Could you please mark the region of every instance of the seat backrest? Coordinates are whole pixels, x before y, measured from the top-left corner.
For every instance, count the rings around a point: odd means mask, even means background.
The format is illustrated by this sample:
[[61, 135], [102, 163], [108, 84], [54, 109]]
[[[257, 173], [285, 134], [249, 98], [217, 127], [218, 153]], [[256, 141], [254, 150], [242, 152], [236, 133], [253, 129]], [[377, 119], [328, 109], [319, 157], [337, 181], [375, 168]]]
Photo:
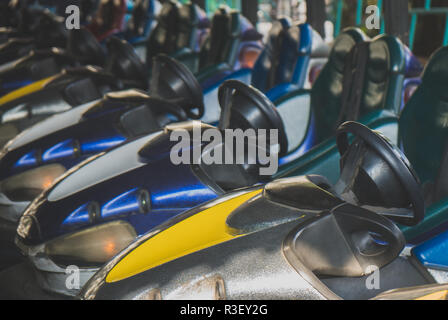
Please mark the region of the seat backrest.
[[386, 35], [382, 35], [373, 39], [369, 47], [369, 56], [366, 68], [364, 86], [363, 97], [360, 112], [361, 117], [375, 110], [384, 109], [389, 110], [397, 114], [399, 113], [403, 83], [406, 71], [406, 57], [403, 44], [395, 37]]
[[290, 19], [282, 18], [273, 22], [272, 27], [268, 35], [264, 50], [262, 51], [255, 64], [252, 73], [252, 85], [262, 91], [266, 92], [278, 83], [286, 82], [283, 72], [277, 72], [277, 69], [283, 68], [284, 64], [280, 67], [278, 56], [280, 52], [287, 33], [291, 25]]
[[196, 47], [200, 17], [200, 9], [196, 4], [188, 3], [184, 5], [180, 5], [177, 1], [169, 0], [164, 3], [157, 19], [157, 25], [151, 33], [147, 45], [147, 55], [146, 59], [147, 63], [151, 63], [153, 57], [161, 53], [168, 54], [172, 54], [181, 49], [188, 48], [193, 49]]
[[402, 149], [413, 166], [423, 184], [428, 183], [433, 183], [438, 176], [441, 169], [442, 161], [448, 141], [448, 92], [447, 88], [448, 78], [448, 47], [443, 47], [434, 53], [424, 70], [421, 84], [416, 90], [402, 111], [399, 122], [399, 139]]
[[311, 95], [313, 112], [316, 120], [317, 141], [321, 141], [330, 136], [333, 129], [334, 123], [338, 117], [341, 105], [343, 86], [343, 78], [345, 62], [347, 56], [356, 44], [366, 40], [364, 33], [358, 29], [351, 28], [345, 30], [336, 38], [327, 63], [321, 71], [313, 86]]
[[200, 20], [200, 8], [195, 4], [190, 2], [181, 6], [179, 13], [179, 22], [178, 26], [179, 28], [177, 37], [176, 50], [187, 48], [193, 50], [198, 42], [199, 32], [198, 32]]
[[200, 69], [210, 66], [222, 63], [226, 63], [230, 66], [234, 65], [237, 58], [238, 47], [241, 41], [241, 17], [238, 11], [230, 10], [226, 7], [220, 7], [215, 13], [212, 19], [210, 34], [200, 51]]
[[173, 52], [176, 47], [176, 43], [178, 27], [180, 4], [176, 1], [169, 0], [164, 2], [157, 19], [157, 25], [151, 33], [147, 43], [147, 56], [146, 61], [150, 62], [154, 56], [160, 53], [166, 53]]
[[252, 85], [265, 92], [274, 87], [280, 84], [291, 84], [296, 86], [302, 88], [306, 79], [310, 58], [314, 49], [319, 50], [323, 42], [321, 38], [312, 28], [309, 24], [295, 24], [291, 26], [288, 20], [283, 18], [275, 22], [269, 34], [265, 48], [259, 57], [254, 67], [252, 74]]
[[134, 37], [138, 37], [145, 36], [149, 31], [154, 13], [154, 0], [135, 0], [130, 21], [129, 21], [127, 26], [127, 30], [126, 30], [128, 34]]
[[361, 92], [359, 105], [356, 109], [356, 115], [350, 114], [344, 114], [350, 106], [343, 106], [344, 85], [347, 75], [344, 76], [344, 70], [346, 65], [353, 56], [348, 54], [366, 38], [359, 30], [353, 28], [347, 30], [340, 36], [336, 40], [328, 62], [317, 79], [312, 90], [311, 100], [315, 121], [316, 142], [320, 142], [331, 136], [340, 122], [346, 120], [360, 120], [373, 111], [385, 109], [398, 113], [400, 108], [402, 89], [405, 71], [406, 58], [403, 45], [397, 38], [385, 35], [378, 36], [369, 43], [366, 63], [356, 67], [358, 73], [363, 68], [363, 82], [360, 88]]

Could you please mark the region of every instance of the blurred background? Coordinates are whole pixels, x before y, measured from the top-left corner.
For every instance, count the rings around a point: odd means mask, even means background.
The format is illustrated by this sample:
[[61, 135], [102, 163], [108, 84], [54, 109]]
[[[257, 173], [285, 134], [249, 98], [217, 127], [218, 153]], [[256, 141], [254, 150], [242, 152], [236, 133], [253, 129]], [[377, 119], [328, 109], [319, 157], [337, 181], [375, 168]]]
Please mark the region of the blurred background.
[[[308, 21], [329, 43], [343, 29], [348, 26], [359, 26], [371, 36], [385, 32], [391, 33], [393, 27], [395, 35], [400, 32], [400, 37], [420, 59], [424, 62], [434, 50], [442, 45], [448, 45], [448, 0], [400, 0], [392, 1], [393, 10], [387, 10], [384, 5], [389, 5], [388, 1], [378, 0], [192, 0], [198, 4], [211, 16], [220, 5], [227, 5], [240, 11], [254, 24], [261, 33], [266, 34], [270, 27], [272, 21], [281, 16], [287, 16], [296, 21], [303, 22]], [[71, 4], [77, 5], [81, 8], [84, 15], [92, 15], [100, 0], [28, 0], [26, 6], [45, 6], [59, 15], [64, 15], [66, 7]], [[377, 5], [381, 13], [381, 30], [369, 30], [365, 27], [366, 9], [368, 5]], [[126, 4], [130, 14], [136, 0], [127, 0]], [[129, 13], [124, 19], [130, 19]], [[186, 2], [190, 0], [182, 0], [179, 2]]]

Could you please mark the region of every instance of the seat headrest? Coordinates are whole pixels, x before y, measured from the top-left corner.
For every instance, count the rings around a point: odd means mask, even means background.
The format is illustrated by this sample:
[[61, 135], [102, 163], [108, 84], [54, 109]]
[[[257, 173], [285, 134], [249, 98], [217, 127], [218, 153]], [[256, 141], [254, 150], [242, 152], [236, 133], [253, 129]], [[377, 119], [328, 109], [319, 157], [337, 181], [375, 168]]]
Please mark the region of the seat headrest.
[[157, 18], [158, 23], [157, 27], [163, 27], [167, 28], [171, 26], [172, 25], [176, 25], [176, 23], [180, 6], [176, 1], [169, 0], [164, 2]]
[[381, 35], [374, 38], [369, 45], [369, 53], [368, 60], [365, 67], [365, 76], [363, 92], [363, 98], [359, 115], [362, 116], [372, 111], [383, 109], [389, 110], [393, 112], [398, 113], [400, 107], [400, 103], [395, 103], [396, 99], [392, 101], [387, 100], [401, 84], [406, 71], [406, 59], [404, 46], [398, 38], [388, 35]]
[[304, 75], [299, 74], [302, 67], [299, 63], [299, 57], [308, 55], [309, 56], [311, 52], [312, 30], [311, 26], [308, 24], [295, 24], [288, 29], [284, 38], [282, 46], [278, 55], [279, 60], [277, 73], [278, 81], [286, 82], [286, 83], [290, 82], [295, 84], [299, 84], [301, 75], [304, 79]]
[[405, 57], [404, 46], [398, 38], [388, 35], [380, 35], [371, 40], [369, 48], [370, 54], [367, 66], [367, 74], [370, 78], [371, 81], [377, 82], [384, 81], [388, 74], [393, 70], [394, 73], [400, 73], [404, 75], [405, 71], [406, 61]]
[[225, 8], [219, 8], [215, 13], [212, 19], [211, 24], [211, 38], [213, 39], [217, 38], [224, 33], [226, 35], [230, 33], [230, 26], [231, 18], [229, 12], [226, 11]]
[[233, 46], [241, 35], [241, 16], [237, 11], [228, 9], [227, 7], [220, 7], [215, 13], [212, 19], [210, 34], [205, 44], [201, 49], [200, 60], [200, 68], [202, 68], [221, 63], [226, 63], [233, 64], [233, 60], [237, 57], [233, 57], [234, 50]]
[[187, 3], [182, 6], [179, 11], [179, 29], [177, 37], [177, 49], [188, 48], [194, 49], [196, 37], [195, 38], [196, 30], [199, 26], [200, 16], [200, 10], [198, 6], [192, 3]]
[[85, 28], [75, 29], [71, 30], [69, 36], [67, 44], [67, 50], [70, 54], [83, 63], [88, 64], [99, 65], [103, 65], [105, 58], [105, 54], [104, 50], [93, 34]]
[[131, 19], [127, 28], [128, 32], [135, 36], [139, 36], [144, 35], [148, 27], [149, 22], [153, 14], [153, 0], [134, 0], [134, 6]]
[[277, 84], [285, 82], [284, 79], [283, 74], [276, 71], [276, 70], [280, 65], [279, 57], [281, 53], [286, 34], [290, 26], [290, 19], [283, 18], [273, 22], [271, 29], [268, 34], [267, 40], [264, 49], [255, 63], [252, 73], [252, 85], [264, 92], [266, 92]]
[[147, 45], [147, 55], [146, 59], [147, 63], [151, 63], [153, 57], [160, 53], [165, 53], [169, 54], [173, 52], [177, 49], [177, 39], [179, 28], [179, 17], [180, 3], [170, 0], [164, 2], [160, 12], [157, 18], [157, 25], [151, 33]]
[[343, 31], [336, 39], [331, 50], [328, 63], [335, 67], [338, 72], [342, 73], [344, 69], [345, 62], [345, 58], [347, 55], [358, 42], [365, 41], [366, 37], [364, 33], [359, 29], [357, 28], [348, 28], [343, 30]]

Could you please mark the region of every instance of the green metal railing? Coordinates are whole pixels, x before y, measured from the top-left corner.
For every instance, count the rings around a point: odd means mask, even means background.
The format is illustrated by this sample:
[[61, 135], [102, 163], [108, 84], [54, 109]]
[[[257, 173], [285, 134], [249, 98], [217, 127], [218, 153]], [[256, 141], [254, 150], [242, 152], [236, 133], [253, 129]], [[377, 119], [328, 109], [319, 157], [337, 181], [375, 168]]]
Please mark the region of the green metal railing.
[[425, 0], [425, 4], [423, 8], [414, 8], [410, 10], [411, 19], [409, 37], [409, 46], [412, 51], [413, 48], [418, 18], [421, 15], [445, 15], [446, 19], [443, 40], [443, 46], [448, 45], [448, 7], [431, 7], [431, 0]]
[[[414, 8], [409, 11], [411, 18], [409, 34], [409, 46], [411, 50], [413, 49], [417, 25], [418, 21], [418, 17], [424, 15], [443, 15], [446, 17], [444, 34], [443, 37], [443, 44], [444, 46], [448, 45], [448, 7], [431, 7], [431, 0], [425, 0], [424, 7], [422, 8]], [[344, 5], [344, 0], [337, 0], [336, 7], [336, 15], [334, 33], [335, 37], [340, 33], [342, 21]], [[357, 0], [355, 26], [362, 27], [362, 18], [364, 14], [363, 9], [363, 0]], [[385, 25], [383, 17], [381, 17], [381, 25], [380, 34], [385, 33]], [[379, 9], [379, 12], [382, 12], [383, 0], [377, 0], [377, 5]]]
[[213, 1], [206, 1], [206, 10], [207, 14], [212, 15], [220, 5], [226, 5], [230, 7], [238, 10], [241, 11], [241, 1], [244, 1], [242, 0], [215, 0]]
[[[206, 9], [205, 7], [206, 12], [209, 16], [213, 15], [217, 8], [221, 5], [226, 5], [230, 7], [238, 10], [241, 11], [241, 1], [245, 1], [243, 0], [207, 0], [205, 1], [206, 5]], [[179, 2], [184, 3], [191, 1], [189, 0], [178, 0]]]

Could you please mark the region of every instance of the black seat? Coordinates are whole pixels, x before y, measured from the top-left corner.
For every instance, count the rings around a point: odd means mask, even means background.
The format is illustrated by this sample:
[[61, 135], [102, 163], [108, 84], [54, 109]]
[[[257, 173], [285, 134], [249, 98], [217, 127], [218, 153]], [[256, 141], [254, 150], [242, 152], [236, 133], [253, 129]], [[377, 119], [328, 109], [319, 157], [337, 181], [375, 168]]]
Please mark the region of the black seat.
[[126, 29], [126, 34], [127, 38], [134, 37], [139, 37], [144, 36], [148, 27], [148, 24], [151, 18], [149, 14], [151, 10], [151, 6], [153, 2], [150, 0], [134, 0], [134, 5], [132, 13]]
[[220, 7], [215, 13], [212, 20], [210, 34], [201, 49], [200, 56], [199, 68], [202, 69], [210, 66], [214, 66], [221, 63], [225, 63], [230, 66], [233, 66], [237, 58], [236, 52], [238, 51], [241, 35], [241, 17], [238, 11], [228, 9], [227, 7]]
[[[289, 28], [291, 24], [289, 19], [285, 18], [281, 18], [281, 19], [274, 21], [266, 42], [265, 48], [257, 60], [252, 73], [252, 84], [261, 91], [266, 92], [277, 84], [290, 82], [291, 79], [287, 79], [286, 73], [292, 70], [283, 70], [286, 66], [290, 67], [291, 65], [289, 59], [280, 65], [281, 58], [280, 57], [283, 45], [286, 40]], [[287, 58], [292, 58], [293, 54], [289, 53], [284, 53], [289, 56]]]
[[[321, 218], [302, 229], [292, 240], [290, 245], [295, 254], [307, 269], [320, 276], [357, 277], [365, 275], [368, 266], [374, 265], [380, 268], [394, 260], [404, 247], [405, 239], [398, 227], [391, 221], [373, 212], [354, 206], [346, 204], [332, 210], [331, 214]], [[381, 237], [387, 244], [383, 245], [372, 236], [373, 232]]]
[[448, 47], [444, 47], [436, 52], [431, 58], [424, 72], [421, 85], [417, 89], [403, 110], [399, 122], [399, 139], [403, 150], [415, 169], [424, 187], [428, 204], [448, 196], [447, 170], [448, 164], [448, 91], [445, 86], [448, 78]]
[[194, 50], [197, 45], [198, 41], [198, 34], [197, 30], [199, 26], [200, 20], [199, 10], [200, 10], [198, 6], [190, 2], [182, 6], [179, 11], [178, 32], [176, 46], [176, 51], [184, 49], [190, 50]]
[[182, 5], [175, 1], [169, 0], [164, 2], [161, 10], [157, 18], [157, 25], [151, 33], [146, 45], [146, 63], [152, 64], [152, 58], [161, 53], [168, 54], [174, 54], [179, 50], [193, 50], [197, 42], [197, 30], [199, 23], [199, 7], [193, 3], [189, 3]]
[[[320, 142], [331, 136], [339, 125], [345, 121], [360, 120], [366, 121], [372, 119], [363, 119], [364, 116], [373, 115], [373, 111], [388, 110], [398, 115], [401, 99], [402, 87], [405, 70], [405, 52], [400, 41], [394, 37], [386, 35], [379, 36], [371, 41], [365, 42], [365, 38], [359, 30], [353, 28], [347, 30], [337, 38], [332, 50], [329, 60], [316, 81], [312, 89], [311, 98], [313, 111], [315, 116], [316, 142]], [[347, 74], [353, 74], [352, 78]]]

